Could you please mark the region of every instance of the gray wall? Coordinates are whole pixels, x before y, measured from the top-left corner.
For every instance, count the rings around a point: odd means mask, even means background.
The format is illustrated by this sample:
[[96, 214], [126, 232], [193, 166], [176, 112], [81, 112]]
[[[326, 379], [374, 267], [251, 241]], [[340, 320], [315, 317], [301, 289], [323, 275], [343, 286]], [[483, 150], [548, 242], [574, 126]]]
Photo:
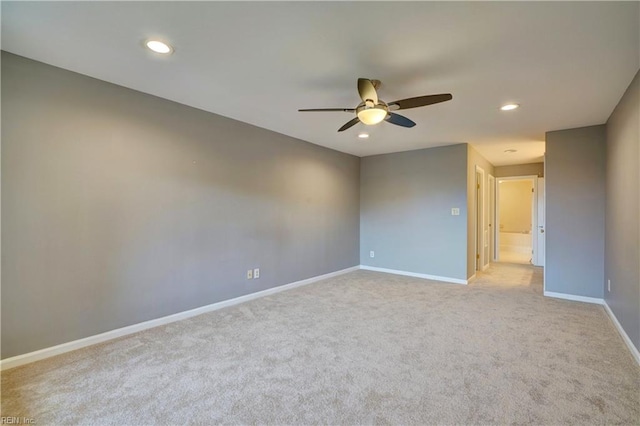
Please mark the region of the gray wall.
[[540, 162], [541, 163], [532, 163], [515, 165], [499, 166], [495, 166], [495, 176], [498, 177], [527, 176], [532, 175], [536, 175], [539, 177], [544, 177], [544, 163]]
[[[361, 264], [378, 267], [466, 280], [466, 252], [467, 238], [466, 231], [467, 211], [466, 207], [467, 187], [467, 144], [449, 146], [361, 158]], [[460, 207], [460, 216], [451, 216], [451, 207]], [[375, 258], [368, 257], [371, 250], [375, 251]]]
[[[637, 348], [640, 349], [640, 214], [639, 206], [640, 184], [640, 71], [636, 76], [618, 105], [607, 122], [607, 174], [605, 265], [605, 280], [604, 293], [606, 301]], [[607, 291], [606, 278], [611, 279], [611, 292]]]
[[599, 298], [603, 297], [604, 262], [605, 200], [605, 179], [606, 129], [604, 125], [549, 132], [546, 135], [546, 251], [545, 264], [546, 291]]
[[[359, 158], [347, 155], [216, 115], [5, 53], [2, 56], [2, 358], [9, 357], [359, 264]], [[246, 269], [260, 267], [262, 276], [257, 280], [246, 280]]]
[[[484, 227], [488, 230], [489, 201], [489, 188], [488, 179], [489, 175], [494, 175], [494, 166], [489, 162], [477, 151], [471, 145], [467, 145], [468, 149], [467, 156], [467, 201], [469, 213], [467, 219], [467, 248], [466, 252], [467, 262], [467, 279], [475, 274], [476, 270], [476, 264], [475, 260], [476, 248], [475, 220], [476, 216], [475, 191], [476, 191], [475, 180], [476, 165], [484, 170]], [[485, 265], [490, 263], [490, 250], [489, 241], [484, 248], [484, 255]]]

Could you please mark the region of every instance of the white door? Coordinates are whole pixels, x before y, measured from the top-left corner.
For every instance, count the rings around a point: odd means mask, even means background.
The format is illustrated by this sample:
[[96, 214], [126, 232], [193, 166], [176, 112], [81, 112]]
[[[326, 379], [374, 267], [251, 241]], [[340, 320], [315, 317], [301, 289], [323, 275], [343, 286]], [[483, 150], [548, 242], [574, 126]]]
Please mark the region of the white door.
[[545, 193], [544, 178], [537, 178], [537, 228], [535, 231], [536, 244], [537, 248], [534, 258], [534, 265], [539, 266], [544, 266], [545, 252]]

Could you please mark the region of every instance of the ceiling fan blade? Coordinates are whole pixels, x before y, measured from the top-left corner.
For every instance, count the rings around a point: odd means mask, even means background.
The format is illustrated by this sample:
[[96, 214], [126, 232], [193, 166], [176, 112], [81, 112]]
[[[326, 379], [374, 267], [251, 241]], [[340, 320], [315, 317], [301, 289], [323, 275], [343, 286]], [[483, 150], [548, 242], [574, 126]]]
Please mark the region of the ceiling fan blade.
[[378, 98], [376, 90], [374, 85], [371, 80], [363, 78], [358, 78], [358, 91], [361, 98], [364, 103], [368, 100], [373, 101], [374, 105], [378, 105]]
[[410, 98], [395, 101], [388, 104], [389, 107], [398, 106], [397, 110], [407, 109], [425, 106], [447, 101], [451, 100], [453, 98], [451, 94], [439, 94], [435, 95], [429, 95]]
[[409, 128], [413, 127], [417, 124], [416, 123], [409, 119], [401, 115], [393, 113], [390, 112], [385, 119], [387, 122], [400, 126]]
[[360, 118], [356, 117], [355, 118], [351, 120], [341, 127], [338, 131], [339, 132], [341, 132], [350, 128], [361, 121], [358, 119]]
[[300, 109], [297, 111], [302, 112], [355, 112], [355, 109], [345, 108], [319, 108], [317, 109]]

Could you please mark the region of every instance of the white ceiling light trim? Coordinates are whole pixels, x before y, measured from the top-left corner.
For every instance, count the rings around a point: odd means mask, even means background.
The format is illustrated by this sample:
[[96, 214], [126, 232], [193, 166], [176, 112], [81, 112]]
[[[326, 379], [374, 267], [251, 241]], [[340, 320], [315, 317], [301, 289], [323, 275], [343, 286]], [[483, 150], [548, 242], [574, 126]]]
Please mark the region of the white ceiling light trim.
[[166, 43], [159, 40], [152, 39], [145, 41], [145, 46], [152, 51], [156, 53], [165, 55], [173, 53], [174, 50], [172, 46]]

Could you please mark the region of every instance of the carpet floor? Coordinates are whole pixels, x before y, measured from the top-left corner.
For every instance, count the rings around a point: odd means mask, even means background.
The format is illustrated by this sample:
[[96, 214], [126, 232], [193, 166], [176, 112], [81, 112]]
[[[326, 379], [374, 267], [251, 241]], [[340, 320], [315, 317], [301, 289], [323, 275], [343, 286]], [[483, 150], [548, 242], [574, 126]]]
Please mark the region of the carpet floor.
[[541, 269], [527, 265], [495, 264], [471, 285], [463, 286], [362, 270], [150, 330], [2, 372], [2, 416], [32, 417], [39, 424], [269, 424], [274, 425], [355, 424], [640, 424], [640, 370], [601, 306], [542, 297]]

